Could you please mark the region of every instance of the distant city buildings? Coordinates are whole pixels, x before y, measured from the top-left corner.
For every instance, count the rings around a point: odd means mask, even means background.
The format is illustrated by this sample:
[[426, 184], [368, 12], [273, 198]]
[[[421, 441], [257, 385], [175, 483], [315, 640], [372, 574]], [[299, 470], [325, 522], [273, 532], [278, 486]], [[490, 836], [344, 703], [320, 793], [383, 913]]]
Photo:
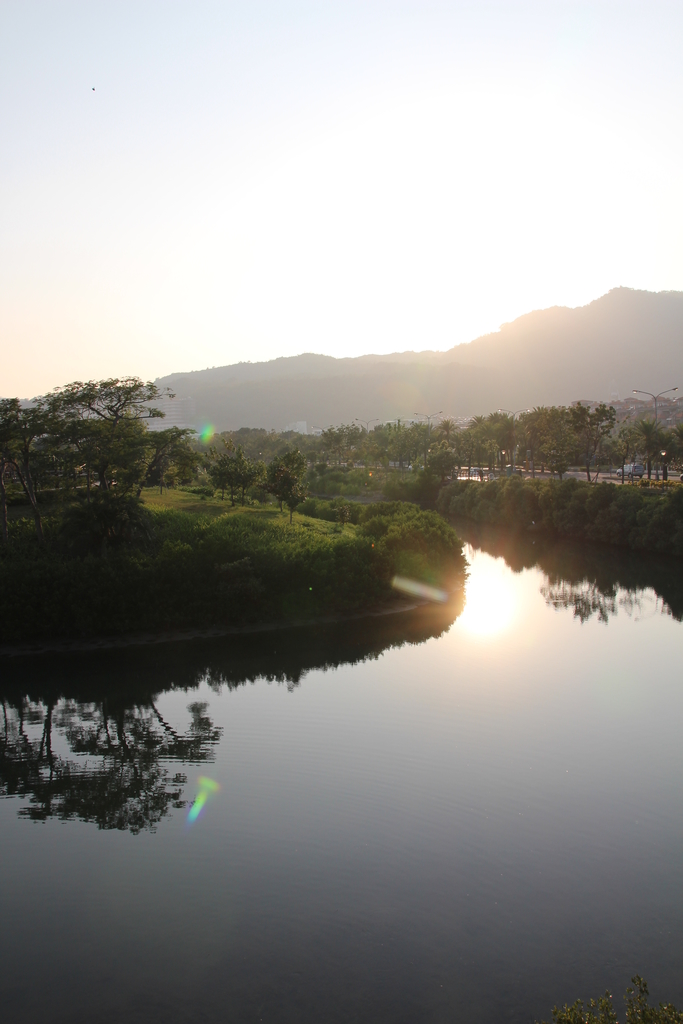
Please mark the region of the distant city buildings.
[[320, 427], [308, 427], [307, 421], [293, 421], [285, 426], [282, 431], [282, 433], [293, 432], [305, 435], [316, 436], [320, 436], [324, 429]]
[[153, 403], [153, 407], [164, 413], [163, 417], [149, 419], [147, 423], [148, 429], [154, 432], [176, 427], [182, 429], [191, 429], [195, 427], [195, 419], [196, 413], [194, 400], [190, 398], [172, 398], [164, 396]]

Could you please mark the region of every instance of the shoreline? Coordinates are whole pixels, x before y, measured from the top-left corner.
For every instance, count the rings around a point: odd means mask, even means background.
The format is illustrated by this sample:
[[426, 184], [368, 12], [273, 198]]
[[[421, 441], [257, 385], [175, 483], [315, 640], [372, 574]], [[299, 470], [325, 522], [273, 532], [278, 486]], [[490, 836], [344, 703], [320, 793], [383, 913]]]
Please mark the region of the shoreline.
[[245, 626], [197, 628], [185, 630], [171, 630], [154, 633], [130, 633], [107, 637], [102, 636], [78, 640], [48, 640], [33, 644], [0, 645], [0, 656], [8, 658], [27, 657], [49, 653], [64, 653], [93, 651], [140, 646], [150, 646], [199, 639], [210, 639], [227, 636], [248, 634], [339, 623], [370, 618], [376, 618], [408, 612], [429, 606], [434, 603], [425, 599], [407, 602], [403, 601], [375, 607], [368, 610], [346, 614], [339, 613], [307, 619], [289, 620], [254, 624]]

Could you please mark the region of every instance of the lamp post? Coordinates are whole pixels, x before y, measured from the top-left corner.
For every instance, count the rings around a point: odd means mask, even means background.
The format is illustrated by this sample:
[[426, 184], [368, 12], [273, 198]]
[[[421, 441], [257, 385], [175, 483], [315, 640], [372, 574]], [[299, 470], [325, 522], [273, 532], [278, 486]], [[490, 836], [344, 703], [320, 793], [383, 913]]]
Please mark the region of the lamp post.
[[[499, 413], [504, 413], [512, 417], [513, 425], [514, 429], [514, 421], [516, 416], [523, 412], [527, 412], [531, 411], [528, 408], [524, 409], [520, 409], [513, 412], [509, 410], [500, 408], [498, 410]], [[514, 474], [515, 464], [515, 453], [516, 445], [513, 438], [513, 443], [511, 456], [512, 460], [512, 469]]]
[[354, 422], [358, 422], [362, 425], [365, 425], [366, 431], [369, 435], [369, 424], [373, 422], [379, 422], [379, 418], [375, 418], [367, 420], [360, 418], [355, 418]]
[[655, 428], [657, 427], [658, 419], [658, 409], [657, 405], [658, 399], [669, 393], [677, 392], [679, 387], [673, 387], [675, 388], [668, 389], [656, 395], [652, 393], [638, 389], [633, 389], [633, 394], [643, 394], [653, 398], [655, 405]]
[[[662, 480], [667, 482], [668, 478], [668, 469], [665, 460], [662, 467]], [[660, 454], [664, 460], [665, 459], [667, 454], [666, 450], [661, 450]]]
[[442, 415], [442, 410], [437, 411], [430, 414], [426, 414], [415, 412], [413, 415], [423, 417], [427, 420], [429, 433], [431, 429], [431, 419], [438, 415]]
[[[657, 405], [658, 399], [669, 393], [673, 393], [678, 391], [678, 387], [673, 387], [675, 388], [668, 389], [656, 395], [652, 393], [638, 389], [633, 389], [633, 394], [643, 394], [653, 398], [655, 406], [655, 421], [654, 425], [656, 433], [658, 422], [658, 407]], [[659, 480], [659, 474], [658, 467], [656, 467], [656, 479]], [[649, 464], [650, 468], [647, 474], [651, 474], [651, 461]]]

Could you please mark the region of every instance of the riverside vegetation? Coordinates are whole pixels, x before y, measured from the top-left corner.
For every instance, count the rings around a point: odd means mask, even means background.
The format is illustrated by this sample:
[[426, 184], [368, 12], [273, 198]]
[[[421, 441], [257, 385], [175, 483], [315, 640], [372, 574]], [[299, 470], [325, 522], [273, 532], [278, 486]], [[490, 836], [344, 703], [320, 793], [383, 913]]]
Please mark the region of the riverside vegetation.
[[[391, 580], [397, 573], [449, 588], [465, 568], [461, 544], [454, 530], [437, 514], [406, 503], [373, 503], [352, 512], [324, 503], [305, 503], [307, 460], [299, 450], [288, 450], [265, 465], [249, 458], [228, 439], [202, 449], [192, 444], [191, 432], [176, 429], [149, 431], [145, 420], [157, 417], [152, 403], [160, 394], [154, 385], [131, 379], [73, 384], [27, 407], [12, 399], [0, 402], [0, 487], [2, 494], [3, 545], [0, 560], [0, 641], [7, 643], [210, 626], [231, 627], [262, 622], [306, 620], [325, 615], [354, 612], [382, 604], [392, 595]], [[161, 497], [170, 480], [187, 486], [184, 494], [197, 500], [193, 508], [160, 507], [144, 500], [158, 490]], [[206, 500], [218, 489], [224, 501]]]
[[608, 483], [592, 484], [571, 478], [561, 481], [523, 480], [513, 477], [480, 484], [473, 481], [455, 481], [442, 489], [437, 500], [437, 508], [444, 516], [524, 530], [536, 530], [561, 537], [682, 556], [683, 552], [683, 486], [677, 484], [665, 490], [651, 487], [623, 486]]
[[[645, 980], [637, 975], [632, 978], [632, 987], [628, 988], [625, 995], [626, 1017], [626, 1024], [683, 1024], [683, 1012], [679, 1011], [671, 1004], [650, 1005], [648, 986]], [[590, 1000], [585, 1006], [580, 999], [570, 1006], [555, 1007], [552, 1012], [553, 1024], [618, 1024], [618, 1020], [610, 992], [606, 992], [604, 996]]]
[[[461, 544], [446, 520], [458, 517], [608, 544], [683, 555], [683, 487], [678, 484], [665, 490], [597, 484], [601, 460], [621, 462], [642, 452], [649, 465], [676, 466], [683, 452], [682, 426], [665, 434], [649, 419], [618, 425], [610, 407], [537, 408], [516, 418], [502, 412], [477, 418], [463, 428], [444, 418], [433, 431], [424, 423], [332, 427], [316, 437], [244, 429], [198, 438], [182, 428], [149, 429], [161, 415], [154, 403], [163, 395], [154, 384], [130, 378], [73, 383], [27, 405], [13, 399], [0, 400], [0, 642], [284, 620], [355, 611], [386, 601], [396, 573], [447, 586], [464, 568]], [[504, 467], [511, 452], [522, 446], [560, 478], [556, 481], [501, 479], [489, 483], [449, 481], [462, 466]], [[587, 482], [561, 478], [569, 465], [584, 462]], [[363, 506], [345, 499], [350, 495], [390, 500]]]

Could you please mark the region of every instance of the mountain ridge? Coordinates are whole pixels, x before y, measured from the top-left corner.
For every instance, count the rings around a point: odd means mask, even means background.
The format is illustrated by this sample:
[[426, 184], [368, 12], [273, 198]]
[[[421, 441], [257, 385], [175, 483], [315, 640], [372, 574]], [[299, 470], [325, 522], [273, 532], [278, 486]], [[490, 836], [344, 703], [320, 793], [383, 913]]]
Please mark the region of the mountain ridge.
[[282, 430], [289, 422], [304, 421], [313, 427], [371, 417], [388, 420], [441, 410], [447, 415], [462, 416], [543, 404], [566, 404], [581, 398], [605, 399], [628, 396], [634, 387], [657, 391], [683, 384], [683, 291], [650, 292], [620, 287], [580, 307], [555, 306], [526, 313], [495, 331], [442, 352], [430, 350], [340, 358], [312, 353], [167, 375], [155, 381], [192, 405], [192, 426], [211, 424], [218, 430], [250, 425]]

